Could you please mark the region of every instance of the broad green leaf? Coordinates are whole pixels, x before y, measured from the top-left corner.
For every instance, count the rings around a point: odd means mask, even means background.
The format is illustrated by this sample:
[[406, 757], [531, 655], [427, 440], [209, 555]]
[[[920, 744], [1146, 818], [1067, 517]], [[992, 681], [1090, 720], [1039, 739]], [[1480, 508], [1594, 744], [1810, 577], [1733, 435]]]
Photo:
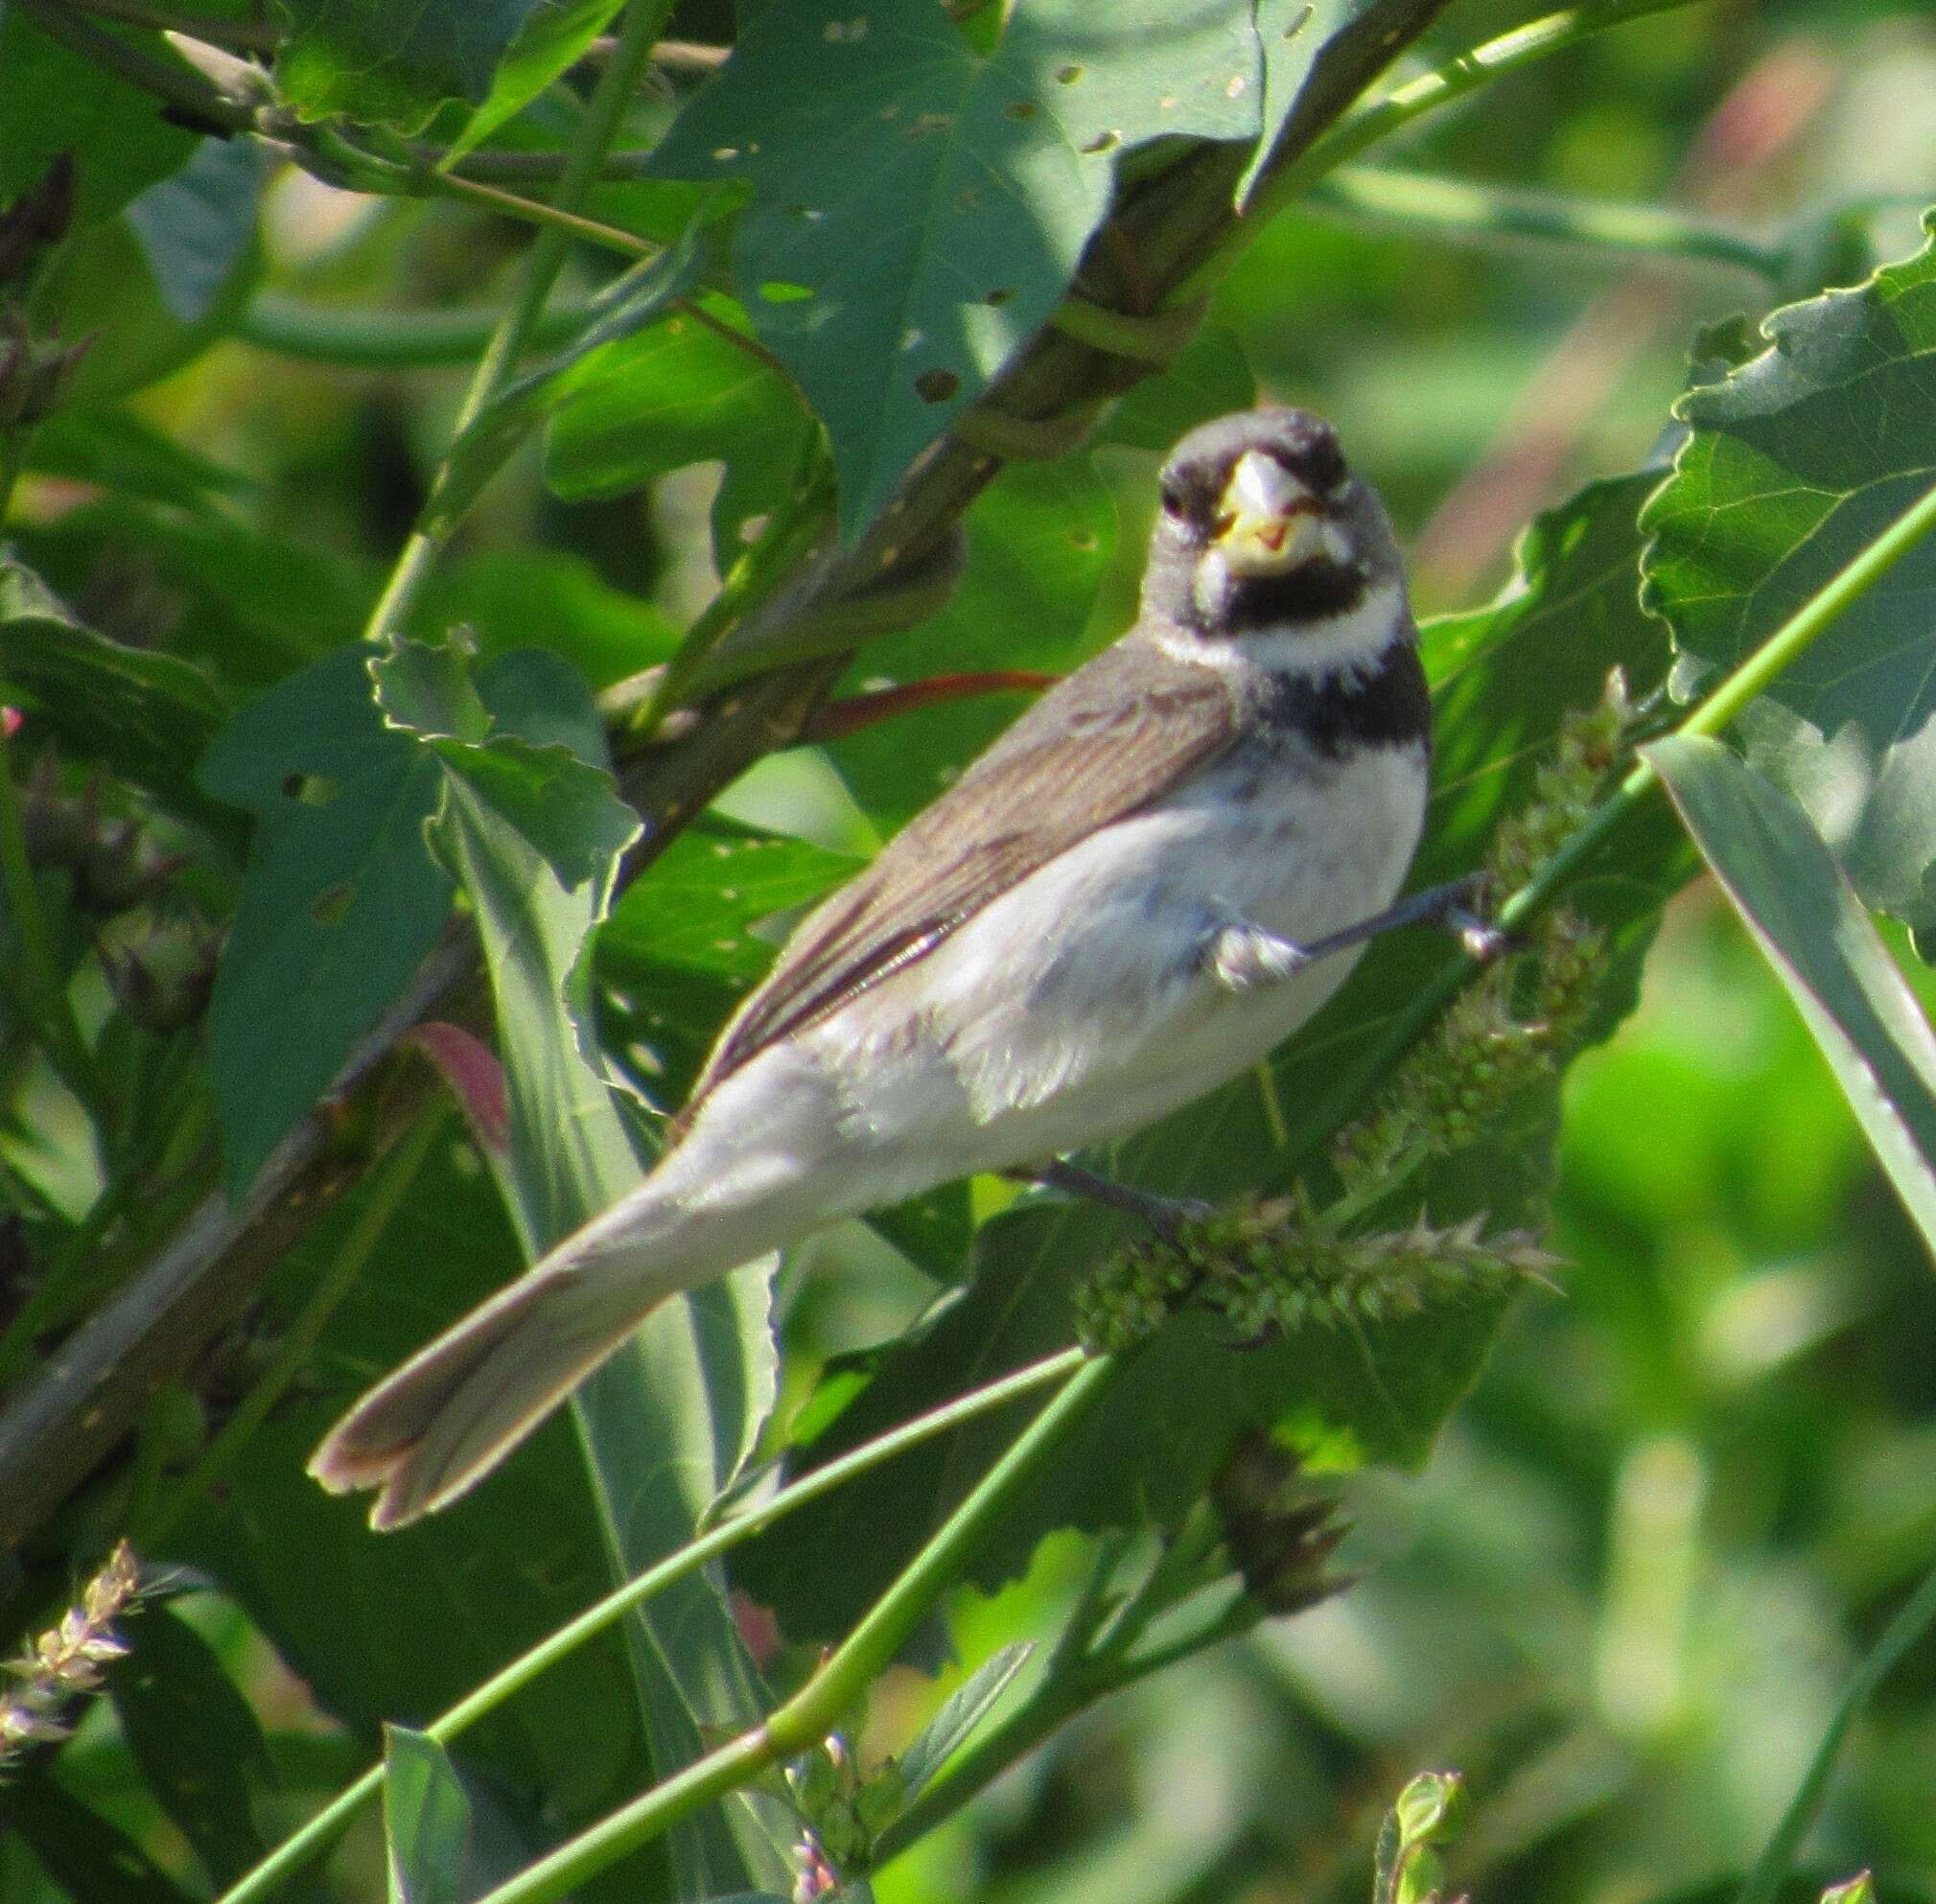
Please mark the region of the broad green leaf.
[[[0, 206], [41, 179], [50, 162], [63, 151], [74, 151], [78, 162], [77, 225], [87, 226], [110, 216], [135, 196], [176, 170], [197, 147], [198, 134], [169, 123], [161, 101], [48, 36], [20, 6], [0, 7]], [[175, 57], [150, 35], [146, 42], [164, 59]]]
[[111, 641], [81, 622], [31, 569], [0, 554], [0, 685], [6, 699], [30, 710], [35, 730], [52, 732], [73, 755], [100, 762], [175, 811], [233, 837], [232, 817], [208, 799], [193, 778], [194, 759], [216, 734], [226, 713], [222, 698], [200, 669], [175, 657]]
[[905, 1797], [914, 1800], [980, 1724], [1025, 1665], [1034, 1650], [1033, 1642], [1017, 1642], [1005, 1646], [989, 1659], [949, 1697], [935, 1717], [897, 1758]]
[[60, 1784], [44, 1763], [31, 1763], [0, 1792], [0, 1823], [30, 1849], [48, 1876], [69, 1899], [86, 1898], [90, 1904], [188, 1904], [193, 1893], [179, 1889], [137, 1843]]
[[296, 673], [241, 710], [203, 757], [200, 778], [206, 792], [256, 815], [257, 828], [236, 917], [220, 965], [209, 1016], [209, 1059], [223, 1144], [224, 1182], [239, 1197], [272, 1149], [325, 1090], [358, 1039], [393, 1001], [435, 941], [451, 906], [451, 880], [426, 850], [423, 830], [440, 797], [439, 770], [408, 738], [386, 728], [370, 693], [366, 650], [350, 646]]
[[1018, 0], [991, 57], [981, 58], [931, 0], [890, 0], [858, 12], [844, 0], [801, 0], [753, 12], [723, 73], [685, 108], [658, 154], [658, 171], [676, 178], [746, 180], [754, 192], [733, 241], [735, 287], [762, 339], [787, 363], [829, 431], [838, 476], [841, 525], [851, 536], [881, 508], [908, 465], [975, 397], [1053, 311], [1110, 197], [1115, 153], [1169, 132], [1229, 140], [1254, 137], [1259, 126], [1259, 52], [1247, 3], [1225, 0], [1182, 13], [1161, 0], [1129, 0], [1102, 11], [1083, 0]]
[[[1089, 610], [1114, 549], [1117, 519], [1113, 500], [1085, 453], [1047, 463], [1012, 464], [987, 490], [967, 517], [968, 557], [961, 582], [945, 609], [913, 631], [870, 644], [845, 686], [915, 682], [939, 674], [991, 669], [1070, 670], [1087, 658]], [[890, 829], [934, 800], [967, 761], [1011, 722], [1025, 701], [1004, 694], [941, 703], [835, 742], [829, 752], [871, 820]]]
[[[736, 530], [745, 517], [775, 506], [800, 469], [812, 425], [786, 378], [683, 312], [578, 363], [560, 384], [560, 401], [546, 430], [545, 478], [558, 494], [571, 499], [623, 493], [694, 462], [723, 459], [728, 472], [715, 517], [715, 555], [722, 571], [737, 554]], [[732, 329], [743, 323], [728, 300], [706, 295], [702, 307]]]
[[35, 429], [28, 447], [28, 469], [113, 491], [134, 499], [200, 514], [222, 499], [245, 498], [254, 486], [249, 476], [209, 459], [157, 429], [128, 408], [93, 406], [83, 411], [60, 410]]
[[1674, 735], [1647, 749], [1694, 841], [1804, 1017], [1901, 1200], [1932, 1250], [1936, 1252], [1936, 1042], [1918, 1001], [1814, 829], [1797, 803], [1714, 739]]
[[624, 0], [542, 0], [527, 14], [497, 67], [489, 94], [450, 146], [454, 155], [470, 151], [528, 104], [576, 63], [618, 12]]
[[538, 4], [538, 0], [277, 0], [292, 28], [279, 52], [274, 75], [283, 99], [304, 118], [346, 117], [416, 130], [445, 99], [457, 98], [480, 104], [489, 99], [498, 63]]
[[445, 1747], [426, 1733], [393, 1724], [385, 1726], [384, 1816], [389, 1904], [455, 1904], [463, 1894], [462, 1878], [469, 1846], [471, 1817], [469, 1802]]
[[252, 1793], [271, 1776], [268, 1749], [257, 1717], [206, 1640], [168, 1607], [152, 1608], [129, 1632], [134, 1654], [109, 1676], [108, 1686], [125, 1736], [151, 1792], [219, 1888], [230, 1884], [262, 1855], [266, 1847], [251, 1812]]
[[253, 140], [206, 138], [178, 171], [148, 189], [128, 206], [123, 216], [136, 237], [166, 310], [181, 326], [195, 326], [210, 316], [230, 286], [254, 239], [260, 193], [270, 170], [268, 155]]
[[[434, 702], [438, 668], [394, 658], [377, 665], [378, 687], [393, 722], [409, 715], [444, 783], [432, 839], [472, 900], [497, 1003], [512, 1127], [511, 1205], [528, 1257], [536, 1255], [635, 1187], [640, 1160], [604, 1073], [592, 1061], [583, 946], [608, 906], [618, 856], [639, 825], [613, 789], [590, 696], [554, 656], [511, 656], [479, 672], [475, 689], [493, 725], [480, 741], [447, 737], [477, 721], [467, 691], [443, 670], [444, 705]], [[775, 1370], [767, 1318], [769, 1265], [756, 1265], [657, 1311], [634, 1339], [582, 1387], [575, 1405], [608, 1556], [616, 1574], [634, 1573], [688, 1538], [699, 1517], [748, 1454], [772, 1399]], [[715, 1586], [693, 1577], [626, 1623], [655, 1763], [669, 1771], [702, 1751], [701, 1723], [750, 1724], [757, 1713], [736, 1635]], [[682, 1896], [695, 1896], [754, 1875], [719, 1814], [709, 1811], [674, 1836]], [[564, 751], [574, 738], [576, 778], [560, 774], [533, 789], [536, 756]], [[410, 699], [390, 701], [393, 680]]]
[[577, 363], [646, 328], [689, 289], [697, 269], [696, 243], [703, 221], [696, 216], [677, 244], [619, 275], [587, 306], [589, 321], [579, 335], [556, 356], [512, 381], [478, 412], [447, 451], [421, 520], [427, 533], [449, 534], [478, 493], [570, 386], [566, 381]]
[[[1649, 601], [1670, 624], [1680, 656], [1675, 691], [1691, 699], [1711, 677], [1737, 664], [1929, 487], [1931, 421], [1936, 418], [1936, 243], [1858, 286], [1779, 311], [1762, 325], [1769, 348], [1727, 376], [1690, 391], [1676, 408], [1690, 431], [1671, 476], [1647, 506]], [[1800, 801], [1866, 904], [1924, 931], [1936, 926], [1936, 545], [1913, 550], [1742, 715], [1738, 725], [1750, 763]]]
[[[1500, 1304], [1481, 1300], [1419, 1317], [1233, 1350], [1202, 1316], [1178, 1317], [1081, 1428], [973, 1566], [972, 1578], [990, 1587], [1021, 1570], [1039, 1537], [1058, 1526], [1173, 1525], [1201, 1494], [1240, 1431], [1266, 1426], [1319, 1465], [1416, 1464], [1481, 1366], [1498, 1325]], [[1598, 701], [1607, 669], [1621, 664], [1640, 692], [1665, 670], [1664, 633], [1640, 608], [1638, 507], [1651, 478], [1642, 475], [1594, 486], [1537, 523], [1521, 547], [1522, 573], [1490, 609], [1427, 628], [1426, 648], [1442, 719], [1435, 794], [1414, 883], [1455, 876], [1475, 867], [1500, 812], [1524, 801], [1564, 712]], [[1088, 1205], [1037, 1202], [1004, 1214], [979, 1232], [973, 1281], [901, 1343], [834, 1365], [828, 1381], [850, 1386], [857, 1370], [873, 1381], [812, 1443], [808, 1459], [825, 1460], [895, 1423], [1069, 1342], [1075, 1287], [1131, 1231]], [[1163, 1190], [1211, 1198], [1282, 1188], [1341, 1118], [1341, 1093], [1389, 1023], [1445, 955], [1428, 934], [1379, 940], [1328, 1007], [1271, 1060], [1272, 1093], [1287, 1128], [1281, 1144], [1256, 1079], [1247, 1078], [1097, 1160], [1109, 1173]], [[992, 1461], [1033, 1409], [1026, 1404], [904, 1456], [793, 1517], [741, 1551], [735, 1572], [800, 1640], [843, 1632]], [[1488, 1134], [1482, 1156], [1432, 1168], [1415, 1185], [1440, 1222], [1483, 1210], [1501, 1226], [1534, 1218], [1548, 1172], [1557, 1093], [1547, 1085]], [[1600, 1012], [1608, 1023], [1629, 1000], [1643, 924], [1687, 870], [1686, 850], [1662, 814], [1581, 890], [1582, 905], [1614, 930], [1618, 956]]]
[[1316, 59], [1334, 43], [1358, 33], [1386, 31], [1379, 10], [1361, 0], [1257, 0], [1256, 20], [1264, 69], [1260, 138], [1236, 192], [1237, 204], [1242, 209], [1283, 129], [1295, 111]]

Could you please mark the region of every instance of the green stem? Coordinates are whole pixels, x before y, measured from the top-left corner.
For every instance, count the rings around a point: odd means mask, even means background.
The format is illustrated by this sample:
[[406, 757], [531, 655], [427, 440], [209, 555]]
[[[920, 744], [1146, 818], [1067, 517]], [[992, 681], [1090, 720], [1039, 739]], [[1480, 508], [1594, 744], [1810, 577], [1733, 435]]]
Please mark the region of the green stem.
[[[488, 1680], [425, 1729], [434, 1737], [446, 1742], [482, 1718], [637, 1606], [730, 1548], [865, 1472], [935, 1436], [1077, 1373], [1087, 1358], [1073, 1348], [1038, 1362], [918, 1417], [798, 1478], [760, 1503], [740, 1511], [618, 1589]], [[316, 1856], [382, 1785], [382, 1767], [373, 1767], [217, 1899], [215, 1904], [254, 1904], [286, 1877]]]
[[236, 132], [248, 129], [254, 118], [251, 109], [227, 97], [186, 63], [152, 55], [104, 29], [58, 0], [17, 0], [22, 11], [53, 39], [133, 85], [166, 102], [190, 119], [217, 131]]
[[12, 743], [0, 725], [0, 882], [17, 943], [20, 964], [16, 978], [29, 1005], [28, 1024], [62, 1082], [75, 1095], [104, 1136], [112, 1126], [107, 1115], [109, 1101], [73, 1010], [66, 980], [59, 967], [28, 853], [19, 791], [12, 775]]
[[1223, 243], [1178, 284], [1166, 301], [1173, 306], [1203, 297], [1274, 216], [1308, 191], [1314, 182], [1420, 118], [1515, 70], [1608, 29], [1652, 13], [1691, 4], [1691, 0], [1601, 0], [1558, 11], [1459, 55], [1443, 66], [1351, 111], [1294, 161], [1268, 172], [1239, 220]]
[[425, 189], [432, 195], [478, 205], [559, 235], [561, 240], [579, 239], [636, 260], [654, 258], [664, 247], [619, 229], [460, 174], [432, 169], [420, 174]]
[[[269, 292], [257, 296], [237, 321], [233, 335], [257, 348], [288, 356], [352, 368], [397, 370], [460, 364], [474, 360], [489, 341], [501, 314], [495, 308], [408, 312], [312, 305]], [[532, 325], [526, 341], [533, 348], [550, 348], [567, 342], [590, 315], [582, 303], [549, 306]]]
[[186, 1513], [217, 1482], [307, 1363], [331, 1316], [361, 1273], [447, 1123], [447, 1105], [434, 1101], [386, 1155], [370, 1183], [362, 1208], [338, 1254], [285, 1334], [266, 1370], [159, 1511], [132, 1537], [143, 1552], [159, 1549]]
[[[639, 85], [670, 0], [632, 0], [613, 58], [601, 75], [578, 129], [558, 192], [555, 209], [570, 214], [588, 195], [628, 103]], [[570, 236], [554, 224], [541, 229], [525, 260], [516, 292], [486, 345], [451, 435], [456, 440], [507, 380], [536, 328], [567, 253]], [[365, 638], [377, 641], [391, 634], [403, 620], [452, 532], [448, 527], [435, 536], [421, 528], [412, 532], [368, 621]]]
[[26, 427], [16, 425], [0, 429], [0, 524], [4, 524], [17, 482], [24, 466], [32, 431]]
[[1678, 260], [1739, 269], [1774, 282], [1784, 267], [1781, 254], [1724, 224], [1655, 205], [1598, 201], [1496, 188], [1468, 180], [1399, 170], [1348, 166], [1314, 183], [1305, 201], [1318, 209], [1342, 212], [1469, 243], [1529, 240], [1663, 260]]
[[173, 31], [204, 43], [237, 53], [274, 53], [282, 37], [274, 28], [237, 19], [221, 19], [182, 12], [143, 0], [66, 0], [71, 10], [158, 31]]
[[967, 1558], [1072, 1426], [1126, 1363], [1122, 1357], [1088, 1359], [999, 1459], [818, 1672], [761, 1726], [738, 1736], [571, 1840], [487, 1894], [480, 1904], [541, 1904], [564, 1894], [710, 1801], [745, 1783], [764, 1768], [796, 1755], [824, 1738], [886, 1665], [941, 1591], [955, 1582]]
[[1775, 1904], [1806, 1834], [1820, 1812], [1841, 1747], [1854, 1721], [1894, 1666], [1924, 1635], [1936, 1619], [1936, 1571], [1922, 1582], [1854, 1672], [1798, 1790], [1741, 1889], [1737, 1904]]

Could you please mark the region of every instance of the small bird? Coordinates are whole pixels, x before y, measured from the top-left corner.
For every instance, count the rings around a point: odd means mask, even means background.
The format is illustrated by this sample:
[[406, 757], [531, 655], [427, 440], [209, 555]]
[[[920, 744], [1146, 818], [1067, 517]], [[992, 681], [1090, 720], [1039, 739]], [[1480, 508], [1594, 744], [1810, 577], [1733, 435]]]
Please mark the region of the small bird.
[[1305, 410], [1276, 407], [1234, 414], [1192, 430], [1166, 460], [1137, 622], [1111, 646], [1050, 690], [851, 882], [805, 917], [717, 1041], [664, 1155], [639, 1186], [370, 1391], [323, 1440], [310, 1470], [331, 1491], [376, 1488], [372, 1525], [397, 1527], [448, 1503], [483, 1476], [661, 1303], [839, 1217], [895, 1203], [968, 1173], [1008, 1171], [1140, 1207], [1144, 1200], [1059, 1160], [1186, 1105], [1265, 1056], [1325, 1003], [1374, 933], [1420, 917], [1458, 924], [1440, 891], [1393, 907], [1423, 826], [1432, 714], [1398, 549], [1382, 501], [1347, 466], [1333, 428]]

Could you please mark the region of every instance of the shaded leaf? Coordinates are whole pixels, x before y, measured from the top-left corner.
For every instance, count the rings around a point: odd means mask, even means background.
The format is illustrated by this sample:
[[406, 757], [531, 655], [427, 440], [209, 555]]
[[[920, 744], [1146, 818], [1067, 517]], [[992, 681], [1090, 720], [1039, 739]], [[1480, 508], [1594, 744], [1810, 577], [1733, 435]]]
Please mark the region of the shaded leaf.
[[544, 0], [529, 11], [496, 68], [489, 94], [449, 147], [454, 155], [469, 151], [519, 112], [574, 65], [620, 9], [624, 0]]
[[905, 1799], [915, 1799], [989, 1713], [1035, 1651], [1033, 1642], [1017, 1642], [1005, 1646], [989, 1659], [948, 1698], [935, 1717], [897, 1759]]
[[[1928, 489], [1936, 411], [1936, 242], [1859, 286], [1780, 310], [1761, 326], [1770, 347], [1728, 375], [1691, 390], [1676, 407], [1691, 433], [1643, 522], [1654, 539], [1645, 560], [1650, 602], [1670, 623], [1680, 657], [1675, 692], [1691, 699], [1710, 677], [1738, 663]], [[1936, 676], [1928, 659], [1936, 613], [1936, 546], [1926, 543], [1907, 555], [1746, 710], [1738, 725], [1751, 764], [1799, 801], [1866, 903], [1924, 931], [1936, 923]]]
[[38, 425], [27, 448], [29, 469], [115, 491], [133, 499], [196, 512], [207, 510], [221, 499], [245, 496], [253, 486], [250, 476], [207, 458], [159, 430], [128, 408], [93, 406], [82, 412], [61, 410]]
[[229, 1885], [259, 1858], [267, 1847], [250, 1813], [253, 1790], [270, 1772], [268, 1748], [256, 1716], [205, 1639], [168, 1607], [157, 1607], [130, 1630], [134, 1654], [109, 1677], [109, 1691], [126, 1738], [149, 1788], [219, 1887]]
[[73, 1899], [87, 1899], [89, 1904], [188, 1904], [190, 1893], [179, 1889], [138, 1845], [59, 1783], [43, 1764], [31, 1764], [0, 1791], [0, 1819], [26, 1844], [51, 1879]]
[[114, 642], [82, 623], [29, 568], [0, 555], [0, 682], [9, 700], [32, 711], [35, 727], [56, 734], [65, 750], [82, 758], [99, 761], [185, 817], [199, 820], [233, 837], [232, 818], [205, 796], [193, 778], [193, 761], [217, 731], [227, 712], [221, 697], [201, 670], [178, 658]]
[[277, 1143], [326, 1089], [353, 1046], [396, 997], [436, 940], [450, 907], [452, 883], [426, 849], [423, 830], [440, 796], [439, 771], [406, 736], [385, 727], [371, 695], [365, 649], [350, 646], [292, 676], [240, 711], [203, 758], [200, 779], [208, 792], [256, 815], [257, 828], [236, 917], [219, 968], [209, 1017], [209, 1062], [223, 1142], [224, 1182], [238, 1197]]
[[210, 315], [245, 258], [254, 237], [260, 195], [269, 170], [268, 154], [253, 140], [205, 138], [181, 168], [136, 197], [123, 216], [136, 237], [166, 309], [182, 325], [194, 326]]
[[292, 29], [279, 51], [274, 76], [283, 99], [306, 119], [339, 115], [416, 129], [445, 99], [459, 98], [481, 104], [490, 95], [497, 64], [537, 5], [537, 0], [278, 0]]
[[469, 1844], [471, 1824], [470, 1805], [444, 1746], [427, 1733], [397, 1725], [385, 1726], [384, 1816], [389, 1904], [457, 1904]]
[[1169, 132], [1239, 140], [1258, 131], [1259, 51], [1247, 5], [1231, 0], [1183, 12], [1157, 0], [1133, 0], [1101, 11], [1082, 0], [1020, 0], [992, 56], [981, 58], [941, 10], [919, 0], [895, 0], [857, 15], [843, 0], [804, 0], [753, 12], [724, 71], [684, 109], [660, 151], [656, 169], [672, 177], [747, 180], [755, 193], [733, 239], [735, 286], [762, 338], [787, 363], [829, 431], [839, 480], [840, 522], [850, 536], [876, 513], [913, 458], [941, 433], [1050, 314], [1109, 199], [1115, 152]]
[[1808, 1025], [1898, 1194], [1930, 1248], [1936, 1251], [1936, 1034], [1863, 909], [1798, 804], [1714, 739], [1672, 735], [1646, 750], [1697, 845]]

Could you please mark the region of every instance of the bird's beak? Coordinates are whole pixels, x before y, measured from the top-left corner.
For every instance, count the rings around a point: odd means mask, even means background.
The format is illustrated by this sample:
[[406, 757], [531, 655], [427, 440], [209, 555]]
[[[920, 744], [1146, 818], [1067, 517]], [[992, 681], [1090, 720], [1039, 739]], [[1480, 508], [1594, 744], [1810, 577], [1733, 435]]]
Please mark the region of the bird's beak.
[[1231, 574], [1256, 576], [1286, 573], [1303, 562], [1320, 540], [1319, 505], [1312, 491], [1271, 455], [1253, 450], [1239, 457], [1221, 499], [1211, 541], [1223, 552]]

